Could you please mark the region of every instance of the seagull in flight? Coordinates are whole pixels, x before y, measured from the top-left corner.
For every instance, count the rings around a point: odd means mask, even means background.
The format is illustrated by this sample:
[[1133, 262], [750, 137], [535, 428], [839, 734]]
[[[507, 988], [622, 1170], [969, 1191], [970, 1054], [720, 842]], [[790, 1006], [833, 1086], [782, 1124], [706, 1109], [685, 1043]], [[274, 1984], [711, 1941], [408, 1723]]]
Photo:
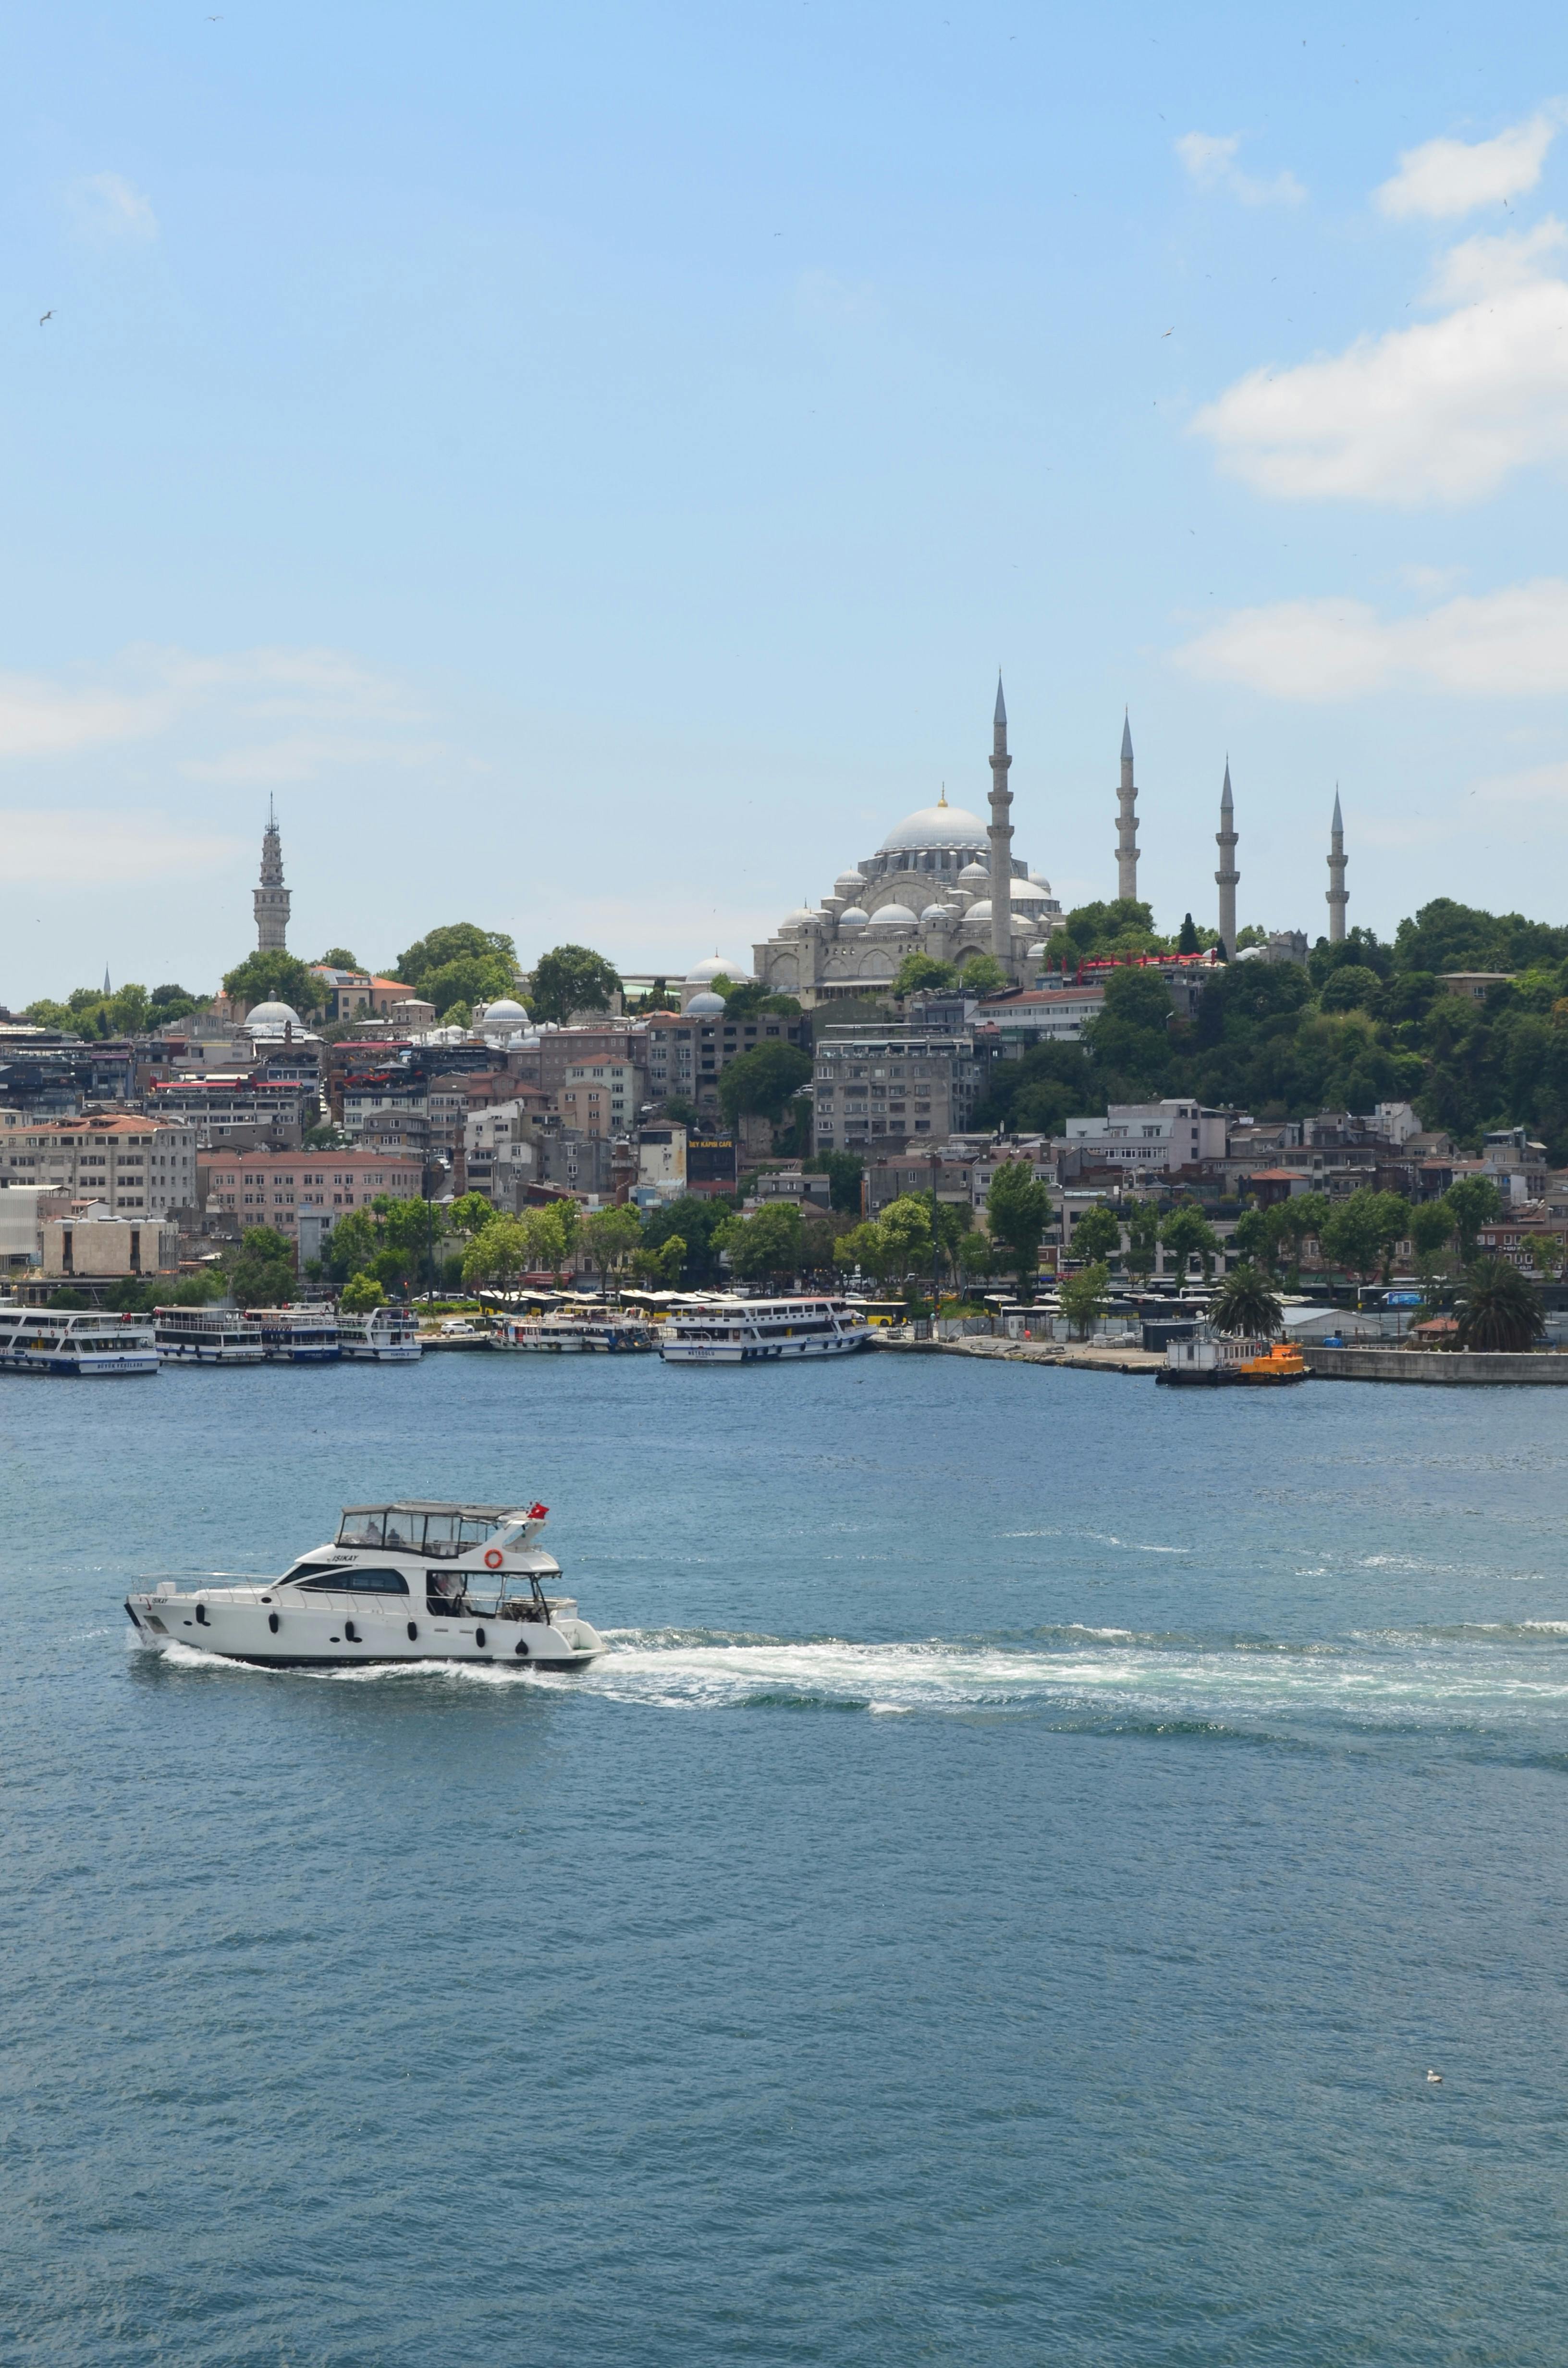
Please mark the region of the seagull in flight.
[[39, 325], [42, 325], [55, 315], [52, 307], [40, 317]]

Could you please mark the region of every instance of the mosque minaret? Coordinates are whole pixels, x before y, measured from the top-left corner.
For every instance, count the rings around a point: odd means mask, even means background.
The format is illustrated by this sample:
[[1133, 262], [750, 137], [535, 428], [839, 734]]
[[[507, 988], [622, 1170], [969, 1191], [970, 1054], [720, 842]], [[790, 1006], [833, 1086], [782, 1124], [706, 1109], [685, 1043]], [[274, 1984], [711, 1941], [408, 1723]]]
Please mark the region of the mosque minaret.
[[1119, 821], [1117, 849], [1119, 900], [1136, 900], [1138, 858], [1136, 801], [1138, 794], [1133, 777], [1133, 753], [1129, 720], [1125, 714], [1120, 756], [1120, 779], [1118, 795]]
[[286, 951], [286, 934], [291, 898], [284, 883], [280, 840], [275, 813], [269, 799], [268, 822], [264, 835], [259, 884], [253, 895], [259, 951]]
[[1215, 838], [1221, 853], [1221, 867], [1214, 875], [1219, 890], [1219, 934], [1227, 958], [1234, 959], [1236, 932], [1236, 889], [1240, 876], [1233, 855], [1239, 839], [1234, 825], [1233, 793], [1227, 757], [1221, 802], [1221, 827]]
[[[999, 669], [994, 720], [994, 749], [989, 760], [993, 778], [989, 799], [991, 819], [987, 834], [990, 849], [990, 876], [993, 883], [1012, 875], [1011, 843], [1014, 830], [1009, 817], [1013, 796], [1007, 783], [1012, 758], [1007, 751], [1007, 723], [1001, 674]], [[991, 928], [993, 955], [1005, 969], [1010, 968], [1013, 955], [1011, 901], [992, 894]]]
[[1345, 871], [1347, 860], [1344, 848], [1343, 823], [1337, 786], [1331, 828], [1331, 848], [1328, 859], [1330, 884], [1325, 895], [1329, 909], [1329, 942], [1335, 943], [1344, 942], [1346, 936], [1346, 908], [1348, 899], [1348, 892], [1345, 884]]

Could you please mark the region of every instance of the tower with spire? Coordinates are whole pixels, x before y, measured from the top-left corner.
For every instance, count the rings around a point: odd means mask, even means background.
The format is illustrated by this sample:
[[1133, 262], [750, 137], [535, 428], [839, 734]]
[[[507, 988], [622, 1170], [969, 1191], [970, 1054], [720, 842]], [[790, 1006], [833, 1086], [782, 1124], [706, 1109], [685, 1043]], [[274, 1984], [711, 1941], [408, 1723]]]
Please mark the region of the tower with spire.
[[1343, 823], [1337, 785], [1331, 826], [1331, 846], [1328, 860], [1330, 884], [1326, 893], [1326, 901], [1329, 907], [1329, 941], [1334, 944], [1344, 942], [1346, 936], [1346, 908], [1349, 895], [1345, 884], [1345, 872], [1347, 860], [1344, 848]]
[[1011, 761], [1007, 749], [1007, 723], [1000, 669], [994, 717], [994, 746], [990, 762], [993, 778], [989, 799], [991, 817], [987, 831], [990, 857], [991, 921], [992, 952], [1011, 977], [1012, 973], [1012, 825], [1009, 815], [1013, 797], [1007, 783]]
[[1119, 791], [1119, 825], [1117, 848], [1119, 900], [1136, 899], [1138, 858], [1136, 805], [1137, 792], [1133, 778], [1133, 752], [1129, 721], [1124, 712], [1124, 727], [1120, 754], [1120, 777]]
[[1227, 756], [1221, 801], [1221, 827], [1215, 837], [1221, 854], [1221, 868], [1214, 874], [1219, 892], [1218, 928], [1226, 960], [1235, 958], [1236, 917], [1235, 892], [1240, 877], [1233, 854], [1239, 840], [1234, 825], [1233, 792]]
[[254, 893], [254, 906], [257, 930], [258, 951], [286, 951], [286, 936], [291, 896], [284, 884], [280, 840], [273, 803], [269, 798], [268, 820], [263, 841], [259, 885]]

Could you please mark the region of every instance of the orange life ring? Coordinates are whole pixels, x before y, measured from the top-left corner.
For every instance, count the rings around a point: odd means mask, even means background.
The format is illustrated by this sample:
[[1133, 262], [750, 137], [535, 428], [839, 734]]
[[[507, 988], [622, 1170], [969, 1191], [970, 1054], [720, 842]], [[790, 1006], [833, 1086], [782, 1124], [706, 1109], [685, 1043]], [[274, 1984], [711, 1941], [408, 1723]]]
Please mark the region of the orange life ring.
[[486, 1567], [493, 1571], [500, 1569], [503, 1565], [504, 1556], [500, 1550], [492, 1547], [484, 1554], [484, 1563]]

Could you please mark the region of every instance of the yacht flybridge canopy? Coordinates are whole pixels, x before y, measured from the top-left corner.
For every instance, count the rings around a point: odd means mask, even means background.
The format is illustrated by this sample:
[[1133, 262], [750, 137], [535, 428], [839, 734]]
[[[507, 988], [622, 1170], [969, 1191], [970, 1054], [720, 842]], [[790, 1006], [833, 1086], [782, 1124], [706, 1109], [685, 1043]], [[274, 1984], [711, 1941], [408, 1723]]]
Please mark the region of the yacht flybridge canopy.
[[458, 1559], [487, 1543], [498, 1531], [506, 1528], [523, 1528], [543, 1518], [546, 1508], [540, 1505], [525, 1508], [409, 1502], [344, 1508], [336, 1544], [341, 1547], [402, 1551], [440, 1559]]

